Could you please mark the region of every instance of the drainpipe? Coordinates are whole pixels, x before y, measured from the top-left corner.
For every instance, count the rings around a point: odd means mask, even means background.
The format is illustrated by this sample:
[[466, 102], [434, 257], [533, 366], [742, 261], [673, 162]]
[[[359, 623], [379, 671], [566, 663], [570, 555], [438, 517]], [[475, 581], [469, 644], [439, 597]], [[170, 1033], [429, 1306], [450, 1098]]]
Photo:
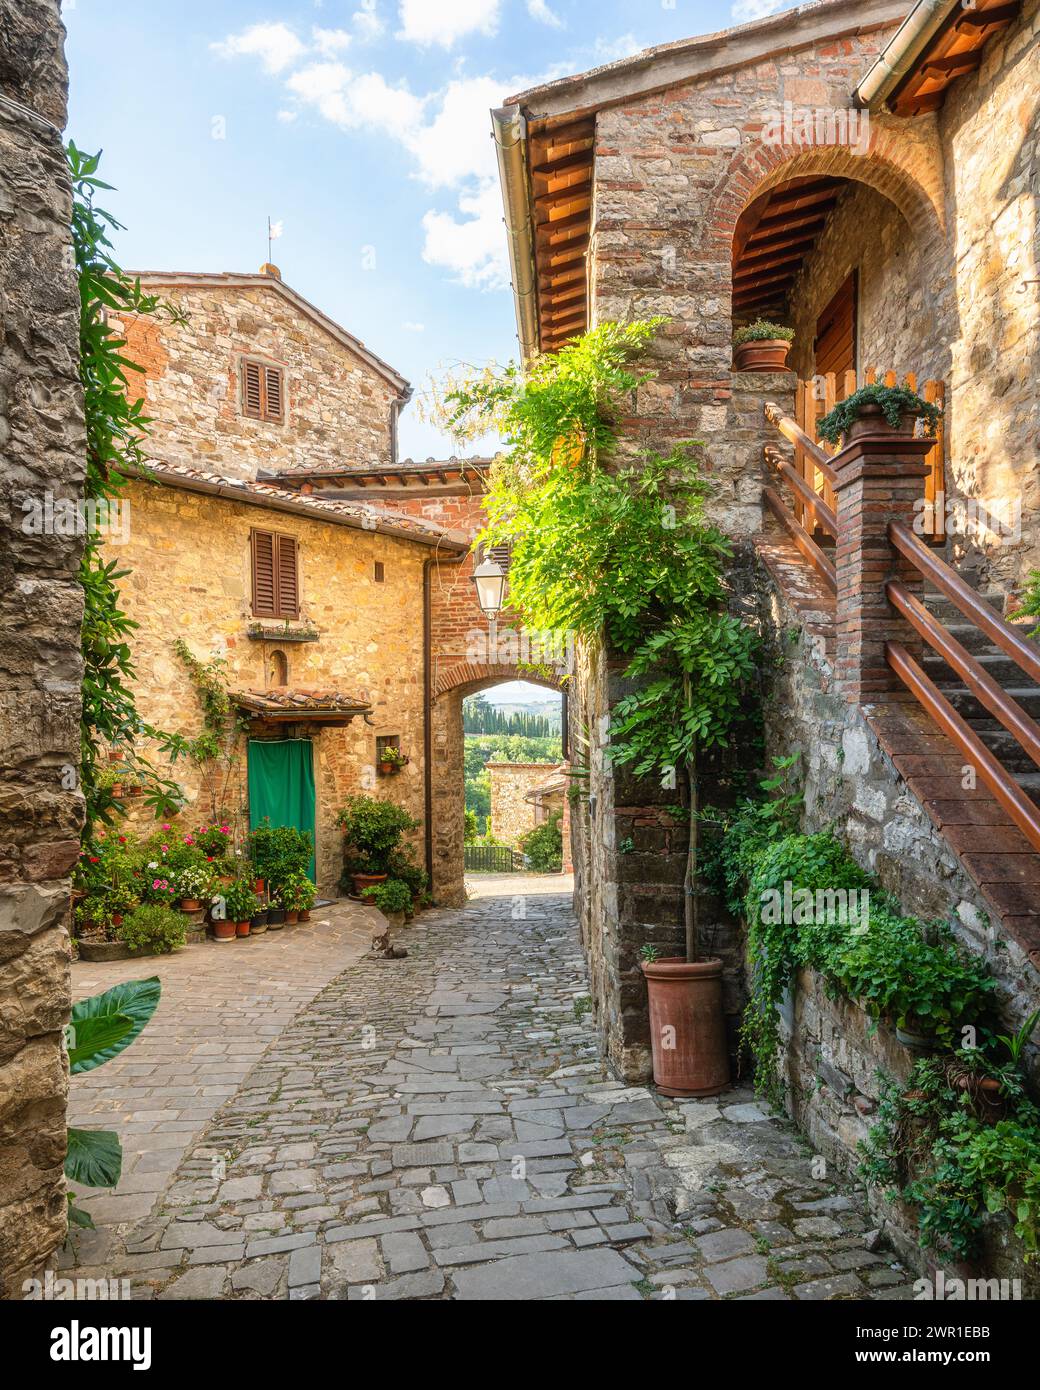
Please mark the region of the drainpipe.
[[876, 111], [884, 105], [888, 98], [937, 34], [948, 17], [955, 9], [962, 8], [962, 0], [917, 0], [919, 1], [855, 89], [854, 96], [858, 105]]
[[515, 311], [522, 357], [526, 361], [536, 356], [539, 350], [535, 240], [526, 165], [526, 121], [518, 107], [509, 106], [491, 110], [492, 126], [503, 197]]

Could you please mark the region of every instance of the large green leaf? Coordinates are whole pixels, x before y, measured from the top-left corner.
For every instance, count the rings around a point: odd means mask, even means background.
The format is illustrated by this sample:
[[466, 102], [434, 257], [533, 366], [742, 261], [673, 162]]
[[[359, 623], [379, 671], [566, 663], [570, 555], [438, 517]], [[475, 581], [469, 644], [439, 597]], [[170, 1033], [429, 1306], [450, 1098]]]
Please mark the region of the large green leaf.
[[85, 1018], [68, 1026], [66, 1036], [71, 1071], [75, 1072], [85, 1069], [81, 1064], [94, 1058], [96, 1054], [113, 1047], [129, 1034], [134, 1025], [134, 1020], [124, 1013], [114, 1013]]
[[133, 1042], [154, 1013], [161, 995], [161, 983], [157, 976], [146, 980], [128, 981], [101, 994], [80, 1001], [73, 1006], [71, 1022], [76, 1038], [80, 1037], [80, 1029], [85, 1020], [122, 1015], [131, 1019], [131, 1028], [116, 1041], [101, 1047], [90, 1056], [75, 1062], [71, 1067], [73, 1074], [88, 1071], [112, 1059]]
[[66, 1177], [85, 1186], [94, 1187], [115, 1187], [121, 1174], [122, 1152], [118, 1134], [109, 1131], [69, 1128], [68, 1133], [68, 1143], [65, 1164]]

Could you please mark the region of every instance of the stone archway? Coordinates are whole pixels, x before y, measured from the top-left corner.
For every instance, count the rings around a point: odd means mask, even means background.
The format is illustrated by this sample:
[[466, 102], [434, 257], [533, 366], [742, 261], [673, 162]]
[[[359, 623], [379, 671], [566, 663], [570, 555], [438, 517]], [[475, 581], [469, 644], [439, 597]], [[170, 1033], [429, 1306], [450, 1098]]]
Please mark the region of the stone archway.
[[432, 891], [438, 905], [459, 906], [465, 902], [463, 851], [464, 839], [464, 750], [462, 708], [465, 698], [487, 688], [512, 681], [523, 681], [559, 692], [563, 689], [561, 679], [534, 673], [516, 665], [459, 661], [440, 670], [435, 681], [431, 708], [432, 804]]

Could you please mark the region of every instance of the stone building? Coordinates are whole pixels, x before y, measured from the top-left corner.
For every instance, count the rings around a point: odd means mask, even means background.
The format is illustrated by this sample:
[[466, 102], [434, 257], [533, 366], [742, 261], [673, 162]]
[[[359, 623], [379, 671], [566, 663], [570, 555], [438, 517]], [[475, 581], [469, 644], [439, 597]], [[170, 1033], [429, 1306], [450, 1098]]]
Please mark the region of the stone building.
[[[675, 441], [703, 439], [716, 519], [738, 544], [732, 584], [754, 605], [779, 661], [762, 679], [770, 753], [802, 753], [808, 830], [835, 824], [858, 858], [918, 914], [951, 920], [959, 939], [990, 962], [1008, 1019], [1021, 1020], [1040, 995], [1037, 833], [1035, 829], [1036, 767], [939, 658], [923, 657], [921, 637], [885, 599], [887, 576], [921, 593], [920, 571], [891, 549], [888, 520], [911, 526], [958, 577], [984, 593], [1001, 645], [970, 638], [989, 671], [1035, 712], [1038, 682], [1003, 660], [1009, 643], [1029, 671], [1035, 659], [1002, 624], [1040, 552], [1037, 518], [1038, 407], [1035, 386], [1040, 335], [1040, 185], [1036, 93], [1040, 84], [1040, 4], [824, 0], [730, 30], [674, 43], [518, 94], [492, 114], [502, 180], [520, 344], [525, 356], [557, 349], [590, 325], [660, 315], [668, 319], [650, 355], [655, 377], [639, 389], [626, 423], [626, 445], [668, 450]], [[581, 652], [571, 718], [593, 732], [589, 805], [573, 818], [577, 897], [601, 1035], [618, 1070], [633, 1081], [650, 1076], [649, 1032], [638, 950], [649, 939], [665, 948], [681, 938], [685, 829], [668, 814], [669, 794], [612, 768], [599, 734], [621, 692], [619, 662], [595, 646]], [[872, 1078], [885, 1050], [865, 1023], [843, 1018], [810, 979], [795, 998], [789, 1061], [792, 1103], [822, 1150], [850, 1167], [876, 1097]], [[835, 500], [814, 431], [819, 413], [872, 379], [911, 382], [945, 406], [941, 442], [889, 460], [850, 457]], [[894, 641], [935, 678], [999, 765], [969, 797], [949, 773], [969, 760], [892, 664]], [[795, 328], [788, 371], [764, 375], [733, 370], [733, 329], [762, 316]], [[727, 1006], [735, 1023], [742, 1005], [745, 964], [740, 930], [705, 899], [727, 967]], [[828, 511], [804, 509], [818, 490]], [[836, 562], [823, 521], [838, 532]], [[874, 487], [873, 510], [854, 502]], [[795, 511], [779, 496], [790, 485]]]
[[509, 763], [492, 761], [485, 764], [490, 780], [491, 809], [490, 829], [495, 838], [514, 848], [519, 848], [522, 836], [539, 825], [546, 823], [554, 813], [563, 814], [565, 779], [561, 771], [546, 763]]
[[85, 464], [85, 436], [77, 366], [79, 302], [70, 253], [71, 188], [60, 132], [65, 125], [67, 80], [58, 0], [0, 0], [0, 295], [5, 326], [0, 345], [0, 497], [4, 537], [0, 550], [0, 662], [3, 690], [1, 766], [3, 847], [0, 889], [0, 1299], [21, 1296], [22, 1281], [42, 1268], [66, 1234], [66, 1202], [64, 1173], [67, 1066], [61, 1033], [69, 1012], [69, 893], [83, 810], [75, 782], [79, 743], [82, 595], [76, 579], [82, 543], [76, 536], [24, 533], [25, 506], [81, 496]]
[[[319, 890], [334, 895], [342, 869], [342, 838], [334, 822], [348, 795], [362, 791], [388, 796], [405, 807], [419, 823], [415, 846], [425, 859], [427, 737], [424, 590], [428, 565], [440, 559], [456, 569], [468, 550], [469, 536], [456, 526], [360, 501], [320, 494], [310, 479], [347, 467], [388, 467], [394, 462], [397, 413], [411, 393], [406, 381], [282, 282], [271, 265], [256, 275], [141, 275], [143, 285], [164, 300], [164, 313], [126, 321], [127, 355], [144, 370], [133, 380], [153, 421], [149, 443], [151, 477], [131, 484], [128, 534], [112, 537], [112, 552], [128, 572], [121, 588], [126, 610], [138, 626], [134, 641], [138, 710], [152, 726], [194, 737], [203, 730], [202, 708], [189, 671], [174, 649], [179, 639], [199, 661], [221, 660], [244, 727], [232, 757], [197, 766], [182, 761], [172, 770], [189, 800], [181, 818], [193, 824], [220, 816], [244, 832], [267, 808], [249, 804], [249, 760], [272, 757], [272, 744], [304, 743], [306, 747], [303, 795], [312, 805]], [[379, 752], [386, 743], [398, 747], [409, 761], [392, 779], [379, 774]]]

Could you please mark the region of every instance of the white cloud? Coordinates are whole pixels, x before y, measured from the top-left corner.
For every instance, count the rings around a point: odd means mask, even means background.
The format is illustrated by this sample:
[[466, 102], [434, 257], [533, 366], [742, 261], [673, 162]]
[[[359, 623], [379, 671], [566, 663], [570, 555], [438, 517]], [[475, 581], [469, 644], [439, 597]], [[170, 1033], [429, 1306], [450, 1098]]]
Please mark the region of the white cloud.
[[463, 286], [485, 290], [496, 290], [508, 287], [509, 277], [506, 241], [502, 225], [502, 203], [497, 181], [486, 180], [476, 191], [465, 193], [459, 199], [460, 220], [451, 214], [431, 211], [422, 218], [425, 237], [422, 259], [429, 264], [446, 268]]
[[604, 64], [618, 61], [632, 56], [642, 50], [639, 41], [633, 33], [627, 33], [614, 40], [607, 40], [601, 37], [597, 38], [593, 46], [593, 53], [594, 61], [598, 64]]
[[409, 148], [418, 161], [420, 178], [432, 187], [454, 187], [471, 178], [495, 177], [496, 171], [494, 145], [491, 135], [490, 108], [500, 104], [503, 92], [502, 83], [488, 76], [453, 81], [437, 96], [438, 110], [410, 139]]
[[343, 29], [325, 29], [316, 27], [313, 31], [314, 47], [323, 55], [329, 56], [340, 52], [351, 44], [352, 40], [350, 33]]
[[425, 324], [412, 321], [405, 321], [402, 325], [403, 330], [407, 332], [419, 334], [425, 332]]
[[372, 41], [382, 36], [385, 29], [385, 23], [376, 8], [375, 0], [361, 0], [361, 8], [352, 15], [352, 21], [360, 36], [363, 40]]
[[530, 17], [550, 27], [559, 29], [564, 27], [562, 20], [550, 9], [547, 0], [527, 0], [527, 9]]
[[279, 73], [302, 57], [307, 48], [289, 27], [281, 23], [257, 23], [237, 35], [229, 35], [224, 41], [211, 44], [211, 48], [223, 57], [252, 56], [259, 58], [266, 71], [272, 74]]
[[501, 0], [400, 0], [399, 15], [401, 27], [397, 34], [397, 38], [414, 42], [424, 46], [437, 45], [450, 49], [458, 39], [475, 32], [490, 38], [497, 32]]
[[734, 19], [741, 22], [751, 21], [767, 17], [783, 9], [792, 7], [789, 0], [735, 0], [732, 9], [732, 14]]
[[368, 127], [383, 131], [407, 144], [422, 120], [425, 103], [404, 86], [391, 87], [380, 74], [370, 73], [356, 77], [340, 62], [319, 62], [310, 65], [291, 75], [287, 82], [288, 89], [306, 103], [317, 108], [326, 119], [344, 128]]

